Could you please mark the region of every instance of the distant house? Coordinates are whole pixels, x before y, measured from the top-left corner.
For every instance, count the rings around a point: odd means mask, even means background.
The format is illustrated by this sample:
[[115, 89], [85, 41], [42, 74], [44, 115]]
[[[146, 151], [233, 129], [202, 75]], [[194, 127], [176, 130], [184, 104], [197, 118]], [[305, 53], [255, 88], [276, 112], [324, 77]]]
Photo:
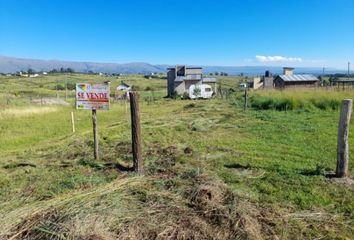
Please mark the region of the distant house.
[[152, 79], [154, 77], [155, 73], [151, 72], [151, 73], [144, 75], [144, 78], [148, 79]]
[[116, 90], [119, 91], [130, 91], [131, 89], [131, 87], [127, 84], [122, 81], [121, 82], [117, 87]]
[[26, 73], [23, 73], [21, 70], [19, 73], [19, 76], [24, 77], [28, 77], [30, 76]]
[[216, 82], [217, 82], [216, 78], [208, 77], [203, 77], [202, 68], [200, 67], [188, 67], [184, 65], [178, 65], [173, 68], [168, 68], [167, 77], [168, 82], [167, 86], [168, 90], [168, 96], [173, 96], [175, 92], [181, 95], [185, 93], [189, 93], [190, 87], [196, 85], [207, 84], [211, 86], [213, 91], [216, 92]]
[[284, 88], [306, 88], [317, 87], [319, 84], [319, 79], [315, 76], [311, 74], [293, 74], [293, 68], [285, 68], [283, 69], [283, 73], [282, 75], [278, 75], [274, 80], [274, 84], [275, 88], [281, 89]]
[[121, 82], [118, 86], [117, 86], [114, 99], [117, 100], [122, 100], [129, 99], [129, 92], [131, 89], [131, 87], [127, 84], [122, 81]]

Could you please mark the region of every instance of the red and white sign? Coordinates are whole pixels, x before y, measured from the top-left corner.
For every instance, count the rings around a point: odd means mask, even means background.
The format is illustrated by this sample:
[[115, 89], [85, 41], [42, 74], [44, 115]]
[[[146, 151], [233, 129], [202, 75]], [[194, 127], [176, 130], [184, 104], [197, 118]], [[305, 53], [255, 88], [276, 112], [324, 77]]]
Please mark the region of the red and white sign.
[[77, 83], [76, 86], [76, 108], [78, 109], [93, 110], [93, 109], [100, 110], [109, 110], [109, 84], [95, 84], [81, 83]]

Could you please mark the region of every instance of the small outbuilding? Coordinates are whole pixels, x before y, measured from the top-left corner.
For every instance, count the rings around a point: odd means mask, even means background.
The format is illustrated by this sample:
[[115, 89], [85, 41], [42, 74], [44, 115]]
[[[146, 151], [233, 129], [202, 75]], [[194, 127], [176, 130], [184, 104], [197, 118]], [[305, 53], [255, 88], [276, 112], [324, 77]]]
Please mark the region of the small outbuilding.
[[131, 89], [131, 87], [127, 84], [122, 81], [121, 82], [117, 87], [115, 93], [115, 100], [124, 100], [129, 99], [129, 92]]
[[320, 80], [315, 76], [311, 74], [293, 74], [293, 68], [284, 68], [284, 74], [282, 75], [278, 75], [274, 80], [274, 84], [275, 88], [281, 89], [282, 88], [311, 88], [319, 86]]
[[121, 82], [117, 87], [116, 90], [119, 91], [130, 91], [131, 89], [131, 87], [127, 84], [122, 81]]

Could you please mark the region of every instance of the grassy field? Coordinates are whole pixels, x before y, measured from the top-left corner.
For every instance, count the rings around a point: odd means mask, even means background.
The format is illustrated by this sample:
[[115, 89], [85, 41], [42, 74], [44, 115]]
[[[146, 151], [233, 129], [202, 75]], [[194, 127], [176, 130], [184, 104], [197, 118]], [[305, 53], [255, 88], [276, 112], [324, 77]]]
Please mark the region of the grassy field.
[[[166, 94], [166, 80], [153, 79], [148, 80], [136, 75], [119, 78], [73, 74], [50, 76], [35, 79], [0, 77], [1, 108], [0, 115], [0, 239], [221, 239], [354, 239], [354, 186], [326, 177], [335, 170], [337, 131], [339, 115], [338, 105], [343, 98], [354, 98], [354, 91], [264, 91], [250, 92], [250, 109], [243, 111], [242, 92], [233, 93], [222, 99], [218, 98], [204, 101], [172, 100], [163, 98]], [[98, 113], [98, 120], [100, 144], [100, 161], [93, 161], [92, 145], [91, 112], [73, 109], [73, 93], [69, 94], [70, 106], [43, 106], [31, 104], [31, 97], [56, 97], [55, 84], [65, 83], [66, 79], [73, 82], [100, 81], [111, 80], [112, 89], [122, 80], [135, 86], [141, 93], [140, 99], [143, 145], [146, 173], [142, 177], [128, 170], [132, 165], [129, 113], [124, 102], [114, 102], [110, 111]], [[237, 86], [240, 78], [224, 77], [220, 80], [223, 87]], [[70, 111], [75, 113], [77, 133], [71, 133]], [[354, 166], [351, 161], [349, 170], [353, 179]], [[151, 88], [157, 99], [150, 102]], [[59, 91], [59, 97], [64, 99], [65, 91]], [[350, 134], [350, 144], [354, 143], [354, 135]], [[350, 155], [354, 155], [354, 148], [350, 148]]]

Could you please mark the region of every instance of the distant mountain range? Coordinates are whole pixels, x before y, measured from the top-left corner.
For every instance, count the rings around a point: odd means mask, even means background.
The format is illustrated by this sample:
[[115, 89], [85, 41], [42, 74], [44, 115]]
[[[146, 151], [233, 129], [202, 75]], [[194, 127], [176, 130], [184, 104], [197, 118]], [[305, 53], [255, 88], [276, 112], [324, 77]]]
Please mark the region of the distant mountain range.
[[[30, 68], [36, 71], [49, 71], [53, 69], [67, 68], [71, 68], [78, 72], [86, 73], [92, 71], [92, 72], [113, 73], [123, 73], [128, 74], [141, 73], [145, 74], [154, 72], [161, 73], [165, 73], [167, 68], [173, 65], [163, 64], [157, 65], [141, 62], [136, 62], [123, 64], [113, 63], [78, 62], [72, 61], [50, 60], [27, 59], [3, 56], [0, 56], [0, 73], [14, 73], [20, 71], [26, 71]], [[224, 72], [230, 75], [238, 75], [242, 73], [246, 75], [261, 75], [267, 70], [275, 74], [278, 74], [282, 72], [282, 67], [252, 66], [202, 66], [204, 73]], [[322, 74], [322, 68], [296, 68], [295, 73], [303, 73]], [[326, 73], [346, 73], [342, 70], [330, 69], [326, 69]]]

